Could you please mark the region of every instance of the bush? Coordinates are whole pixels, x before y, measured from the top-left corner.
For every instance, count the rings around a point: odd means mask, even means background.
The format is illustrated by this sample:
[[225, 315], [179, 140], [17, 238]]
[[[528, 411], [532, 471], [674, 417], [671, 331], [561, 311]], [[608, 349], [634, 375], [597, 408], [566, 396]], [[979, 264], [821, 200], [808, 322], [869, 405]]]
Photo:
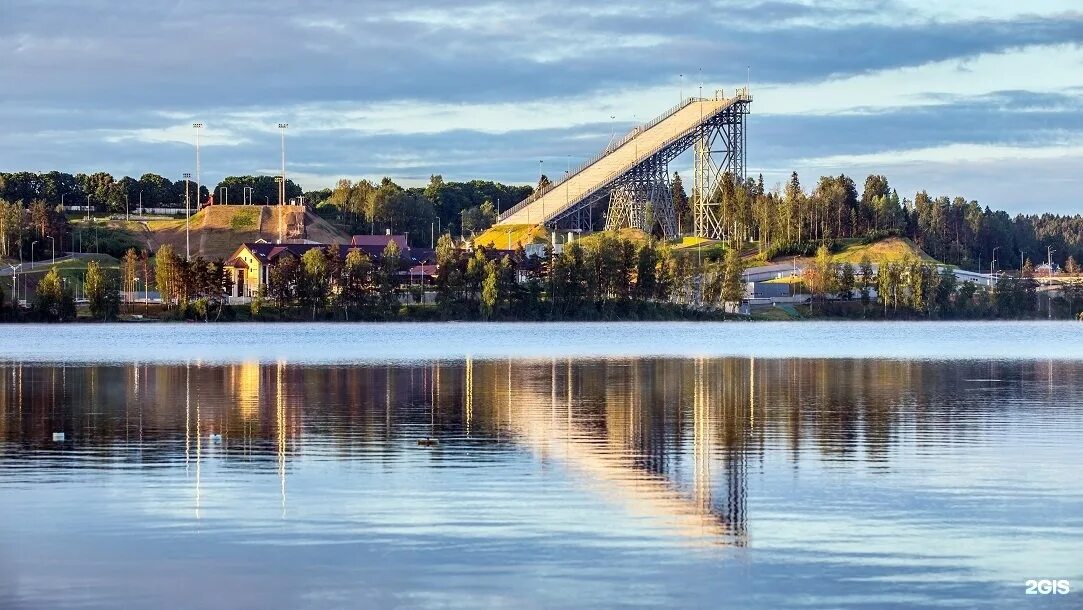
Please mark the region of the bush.
[[883, 229], [870, 232], [863, 237], [860, 242], [863, 245], [869, 245], [890, 237], [900, 237], [900, 232], [896, 229]]
[[138, 251], [144, 249], [145, 245], [134, 233], [123, 228], [109, 227], [92, 230], [84, 230], [81, 237], [84, 251], [89, 251], [93, 250], [119, 259], [123, 257], [130, 248]]
[[230, 228], [234, 231], [250, 231], [258, 228], [258, 218], [257, 209], [252, 208], [237, 211], [230, 219]]

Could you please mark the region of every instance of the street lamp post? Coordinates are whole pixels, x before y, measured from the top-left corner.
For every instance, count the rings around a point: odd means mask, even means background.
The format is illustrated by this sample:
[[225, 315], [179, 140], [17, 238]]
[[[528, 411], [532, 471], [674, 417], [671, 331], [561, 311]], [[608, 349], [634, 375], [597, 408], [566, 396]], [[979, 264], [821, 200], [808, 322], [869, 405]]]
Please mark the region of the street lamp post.
[[51, 243], [52, 259], [52, 264], [55, 268], [55, 240], [53, 236], [47, 236], [49, 239]]
[[183, 177], [185, 181], [185, 198], [186, 220], [185, 226], [186, 248], [186, 260], [189, 260], [190, 256], [190, 183], [191, 173], [184, 173]]
[[35, 247], [37, 242], [39, 241], [36, 240], [32, 241], [31, 252], [31, 269], [35, 269]]
[[129, 210], [129, 193], [125, 192], [125, 210], [126, 212], [125, 219], [127, 223], [130, 219]]
[[275, 177], [275, 180], [278, 185], [278, 190], [280, 199], [279, 202], [277, 214], [278, 218], [278, 233], [279, 231], [278, 243], [283, 243], [284, 235], [284, 231], [282, 211], [283, 207], [281, 198], [284, 189], [282, 185], [283, 181], [281, 176]]
[[[195, 195], [197, 207], [200, 201], [200, 156], [199, 137], [200, 131], [205, 125], [201, 122], [196, 122], [191, 125], [195, 131], [195, 161], [196, 191]], [[186, 222], [185, 226], [186, 240], [186, 261], [190, 259], [190, 221], [191, 211], [190, 199], [188, 193], [188, 185], [186, 179]], [[190, 178], [190, 174], [185, 174], [186, 177]]]
[[1053, 270], [1051, 258], [1052, 253], [1056, 251], [1050, 247], [1052, 246], [1047, 246], [1047, 264], [1049, 268], [1049, 272], [1048, 274], [1050, 278], [1053, 274]]
[[16, 265], [8, 264], [12, 271], [12, 287], [13, 303], [17, 308], [18, 302], [17, 277], [17, 272], [21, 265], [21, 264]]
[[285, 152], [284, 135], [289, 123], [278, 123], [277, 126], [280, 132], [281, 150], [281, 181], [279, 193], [279, 205], [285, 205], [286, 185]]

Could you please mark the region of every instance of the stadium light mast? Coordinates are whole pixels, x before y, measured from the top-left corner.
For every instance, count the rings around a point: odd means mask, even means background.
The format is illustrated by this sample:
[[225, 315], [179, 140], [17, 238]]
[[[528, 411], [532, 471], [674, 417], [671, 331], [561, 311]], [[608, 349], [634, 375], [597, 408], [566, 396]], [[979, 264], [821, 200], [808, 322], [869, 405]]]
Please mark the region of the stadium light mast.
[[280, 132], [281, 140], [281, 183], [279, 193], [279, 205], [285, 205], [286, 183], [285, 152], [284, 135], [289, 123], [278, 123], [277, 126]]
[[[199, 137], [200, 130], [205, 126], [202, 122], [196, 122], [191, 125], [195, 131], [195, 149], [196, 201], [198, 206], [200, 198], [200, 160]], [[190, 260], [190, 242], [189, 238], [190, 210], [190, 200], [187, 193], [188, 190], [186, 182], [186, 260]]]
[[190, 184], [191, 173], [183, 173], [183, 177], [185, 181], [185, 198], [186, 220], [185, 226], [186, 248], [186, 261], [190, 259], [190, 240], [189, 236], [190, 212]]

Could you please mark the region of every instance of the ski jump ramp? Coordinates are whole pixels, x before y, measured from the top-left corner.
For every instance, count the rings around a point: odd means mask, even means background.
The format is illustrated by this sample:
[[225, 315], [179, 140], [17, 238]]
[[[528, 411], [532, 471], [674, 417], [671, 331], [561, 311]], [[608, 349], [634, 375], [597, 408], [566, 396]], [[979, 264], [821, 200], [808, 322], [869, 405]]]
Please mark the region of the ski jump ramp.
[[498, 225], [543, 224], [553, 228], [588, 229], [594, 224], [595, 208], [603, 209], [607, 200], [611, 201], [605, 216], [607, 228], [637, 227], [650, 232], [657, 223], [668, 238], [677, 233], [671, 195], [668, 163], [690, 148], [696, 147], [696, 188], [711, 193], [724, 171], [740, 178], [745, 177], [745, 138], [744, 119], [752, 99], [746, 89], [740, 89], [728, 98], [720, 91], [712, 98], [689, 98], [649, 123], [640, 126], [545, 190], [535, 193], [499, 216]]

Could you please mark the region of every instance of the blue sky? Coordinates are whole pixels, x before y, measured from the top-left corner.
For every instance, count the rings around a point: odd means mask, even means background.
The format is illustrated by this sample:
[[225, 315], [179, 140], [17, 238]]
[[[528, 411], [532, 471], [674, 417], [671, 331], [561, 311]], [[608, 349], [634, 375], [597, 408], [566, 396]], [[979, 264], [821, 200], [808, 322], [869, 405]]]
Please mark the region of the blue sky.
[[[194, 168], [192, 121], [203, 121], [202, 162], [205, 182], [231, 174], [274, 173], [279, 161], [277, 122], [288, 122], [288, 172], [306, 188], [332, 185], [335, 179], [390, 176], [402, 184], [419, 184], [436, 172], [451, 180], [478, 178], [533, 184], [540, 164], [553, 176], [602, 149], [610, 138], [676, 104], [680, 95], [744, 85], [749, 66], [754, 100], [749, 127], [749, 166], [772, 186], [797, 169], [809, 186], [821, 174], [849, 173], [860, 184], [869, 172], [885, 173], [904, 197], [923, 187], [938, 195], [962, 195], [1010, 212], [1083, 212], [1083, 17], [1078, 1], [1030, 0], [1026, 3], [924, 0], [713, 2], [630, 0], [615, 2], [383, 0], [306, 2], [182, 0], [129, 3], [101, 0], [6, 0], [0, 4], [0, 123], [0, 169], [17, 170], [109, 171], [117, 175], [154, 171], [175, 179]], [[673, 168], [690, 172], [690, 161], [680, 158]]]

